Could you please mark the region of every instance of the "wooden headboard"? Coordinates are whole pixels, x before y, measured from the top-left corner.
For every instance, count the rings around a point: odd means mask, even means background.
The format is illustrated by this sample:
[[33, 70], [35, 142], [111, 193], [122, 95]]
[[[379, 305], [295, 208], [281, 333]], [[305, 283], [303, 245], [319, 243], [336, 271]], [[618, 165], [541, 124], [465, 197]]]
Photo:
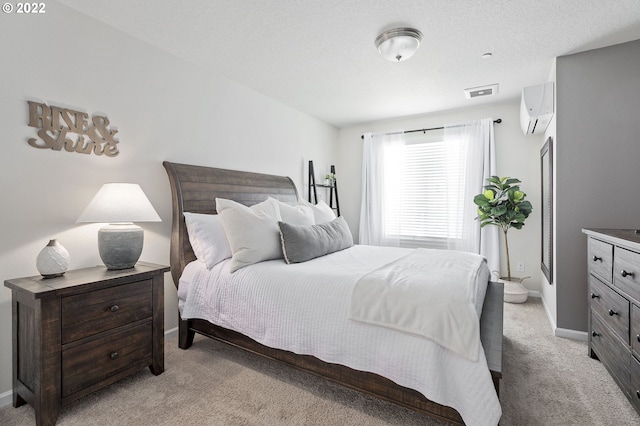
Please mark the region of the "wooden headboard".
[[297, 190], [292, 180], [287, 177], [207, 167], [174, 163], [165, 161], [163, 164], [168, 174], [172, 196], [172, 208], [173, 216], [170, 249], [170, 264], [174, 285], [178, 286], [180, 276], [188, 263], [196, 259], [195, 255], [189, 241], [183, 213], [188, 212], [208, 214], [217, 214], [215, 198], [223, 198], [230, 199], [248, 206], [258, 203], [272, 197], [284, 202], [296, 202], [298, 197]]

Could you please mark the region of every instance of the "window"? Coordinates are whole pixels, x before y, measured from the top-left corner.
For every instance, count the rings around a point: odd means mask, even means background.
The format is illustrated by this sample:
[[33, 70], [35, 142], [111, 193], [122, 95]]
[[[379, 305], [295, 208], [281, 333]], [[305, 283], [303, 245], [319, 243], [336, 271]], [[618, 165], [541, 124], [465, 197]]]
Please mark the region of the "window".
[[432, 131], [424, 133], [404, 133], [399, 131], [381, 134], [365, 133], [363, 137], [363, 182], [359, 234], [359, 243], [372, 245], [439, 248], [480, 253], [487, 258], [490, 270], [499, 270], [498, 231], [496, 227], [481, 228], [477, 219], [477, 207], [472, 200], [481, 191], [487, 177], [495, 174], [494, 159], [493, 122], [491, 117], [464, 123], [445, 126], [442, 132]]
[[385, 170], [384, 186], [385, 200], [385, 227], [387, 234], [399, 239], [402, 246], [419, 247], [446, 248], [450, 239], [463, 238], [464, 187], [466, 166], [466, 149], [462, 141], [444, 142], [442, 133], [409, 137], [405, 144], [399, 144], [389, 148], [384, 152]]

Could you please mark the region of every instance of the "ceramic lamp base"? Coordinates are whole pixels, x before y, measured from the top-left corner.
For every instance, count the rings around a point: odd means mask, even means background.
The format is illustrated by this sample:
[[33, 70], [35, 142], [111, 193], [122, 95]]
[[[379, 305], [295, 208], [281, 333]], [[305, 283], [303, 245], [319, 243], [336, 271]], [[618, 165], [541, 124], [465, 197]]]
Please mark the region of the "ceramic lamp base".
[[119, 223], [107, 225], [101, 228], [98, 233], [98, 247], [101, 258], [107, 269], [117, 270], [131, 268], [136, 264], [141, 254], [143, 246], [144, 234], [142, 228], [132, 223]]

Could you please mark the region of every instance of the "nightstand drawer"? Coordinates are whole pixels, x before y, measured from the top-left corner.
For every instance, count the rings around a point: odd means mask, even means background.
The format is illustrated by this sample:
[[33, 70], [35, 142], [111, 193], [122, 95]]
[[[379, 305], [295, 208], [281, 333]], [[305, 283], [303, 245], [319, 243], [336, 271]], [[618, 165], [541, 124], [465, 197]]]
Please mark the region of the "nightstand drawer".
[[593, 276], [589, 276], [590, 298], [592, 312], [598, 313], [604, 321], [618, 336], [623, 341], [629, 344], [629, 312], [630, 306], [628, 301], [623, 297]]
[[615, 257], [613, 278], [614, 286], [626, 293], [637, 300], [640, 300], [640, 254], [632, 251], [620, 248], [616, 248], [616, 253]]
[[613, 254], [613, 245], [593, 238], [589, 238], [588, 243], [588, 269], [601, 277], [608, 282], [612, 282]]
[[152, 303], [152, 280], [146, 280], [62, 298], [62, 343], [64, 344], [151, 316], [153, 308]]
[[149, 321], [133, 328], [128, 328], [122, 331], [82, 344], [73, 347], [62, 352], [62, 398], [66, 397], [74, 393], [106, 380], [117, 373], [131, 369], [140, 369], [152, 363], [152, 323]]

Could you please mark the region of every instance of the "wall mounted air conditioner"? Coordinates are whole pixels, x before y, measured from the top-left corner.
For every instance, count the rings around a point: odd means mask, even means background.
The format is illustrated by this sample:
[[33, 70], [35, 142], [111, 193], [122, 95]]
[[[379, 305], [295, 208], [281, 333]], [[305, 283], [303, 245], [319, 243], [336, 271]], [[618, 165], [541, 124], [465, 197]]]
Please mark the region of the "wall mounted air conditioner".
[[554, 114], [554, 89], [553, 82], [547, 82], [540, 85], [527, 87], [523, 88], [522, 93], [520, 115], [520, 121], [522, 130], [525, 135], [537, 134], [544, 133], [548, 126]]

